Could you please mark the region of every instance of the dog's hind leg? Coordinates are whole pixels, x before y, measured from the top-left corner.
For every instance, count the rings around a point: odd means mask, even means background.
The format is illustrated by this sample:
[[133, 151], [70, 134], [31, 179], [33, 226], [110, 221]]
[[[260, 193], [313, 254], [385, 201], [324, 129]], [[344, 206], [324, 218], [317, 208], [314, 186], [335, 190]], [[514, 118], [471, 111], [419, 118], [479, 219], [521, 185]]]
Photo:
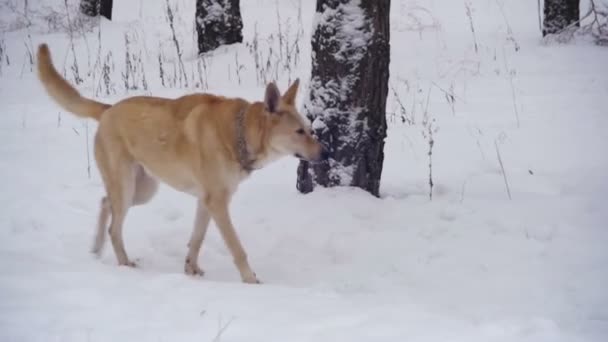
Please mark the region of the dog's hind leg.
[[109, 233], [114, 251], [119, 264], [134, 267], [135, 263], [129, 260], [124, 245], [122, 233], [123, 225], [128, 210], [133, 203], [135, 193], [136, 181], [136, 168], [132, 161], [120, 159], [114, 161], [116, 165], [113, 171], [111, 184], [108, 187], [108, 193], [111, 204], [111, 221]]
[[100, 255], [102, 250], [105, 243], [106, 231], [109, 217], [111, 212], [110, 203], [107, 196], [104, 196], [101, 201], [96, 233], [92, 249], [92, 252], [98, 256]]
[[202, 269], [198, 265], [198, 259], [201, 246], [206, 234], [210, 219], [210, 214], [203, 200], [199, 199], [197, 205], [197, 211], [193, 230], [188, 244], [189, 250], [185, 262], [184, 270], [186, 274], [193, 275], [198, 275], [202, 276], [204, 273]]
[[134, 196], [135, 178], [134, 165], [126, 153], [124, 149], [107, 135], [103, 134], [103, 125], [101, 125], [95, 136], [94, 153], [98, 168], [104, 184], [107, 195], [102, 199], [97, 228], [92, 251], [98, 255], [100, 254], [105, 242], [105, 231], [108, 219], [111, 215], [111, 220], [109, 232], [114, 251], [120, 265], [125, 265], [134, 266], [134, 263], [130, 262], [126, 254], [122, 237], [122, 227], [126, 213], [133, 201]]
[[[102, 198], [100, 205], [100, 208], [94, 241], [91, 251], [99, 257], [105, 244], [106, 236], [106, 232], [108, 228], [108, 220], [111, 214], [111, 204], [107, 195]], [[107, 193], [110, 180], [109, 160], [99, 132], [95, 136], [94, 153], [97, 165]]]
[[[138, 165], [137, 169], [135, 191], [132, 201], [134, 205], [139, 205], [147, 203], [155, 194], [158, 188], [158, 181], [148, 175], [142, 167]], [[101, 201], [100, 212], [98, 218], [97, 229], [92, 250], [93, 253], [99, 256], [105, 244], [106, 234], [108, 227], [108, 223], [111, 213], [111, 205], [107, 196], [104, 196]]]
[[125, 217], [130, 206], [145, 204], [154, 196], [158, 188], [158, 182], [153, 178], [139, 165], [130, 166], [131, 162], [114, 160], [122, 171], [110, 169], [109, 162], [105, 155], [103, 146], [100, 142], [96, 147], [96, 155], [100, 172], [108, 193], [102, 200], [98, 221], [97, 229], [92, 251], [99, 256], [105, 243], [106, 229], [108, 229], [108, 220], [111, 216], [112, 220], [109, 231], [116, 256], [120, 265], [136, 266], [127, 257], [122, 236], [122, 227]]
[[[107, 224], [108, 215], [112, 217], [109, 229], [109, 233], [114, 251], [119, 265], [136, 266], [129, 259], [125, 250], [122, 234], [123, 225], [128, 209], [133, 205], [135, 198], [138, 166], [115, 135], [110, 134], [104, 130], [105, 125], [101, 124], [95, 137], [95, 159], [106, 190], [107, 195], [102, 201], [97, 230], [93, 251], [100, 252], [105, 240], [105, 235], [103, 230]], [[146, 194], [147, 200], [152, 197], [156, 187], [147, 184], [150, 191], [141, 191]]]

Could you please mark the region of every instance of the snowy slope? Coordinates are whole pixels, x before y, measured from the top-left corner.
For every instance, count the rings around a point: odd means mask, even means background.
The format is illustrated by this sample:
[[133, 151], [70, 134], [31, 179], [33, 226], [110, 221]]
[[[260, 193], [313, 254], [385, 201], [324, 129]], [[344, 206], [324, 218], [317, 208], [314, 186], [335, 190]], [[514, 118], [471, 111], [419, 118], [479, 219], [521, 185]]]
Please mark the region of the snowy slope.
[[[321, 189], [303, 197], [295, 191], [295, 159], [284, 159], [260, 171], [242, 185], [232, 204], [232, 215], [253, 267], [264, 285], [242, 285], [217, 230], [211, 227], [199, 262], [206, 272], [204, 278], [189, 278], [181, 272], [194, 214], [194, 199], [165, 187], [149, 205], [131, 209], [125, 227], [125, 246], [141, 267], [134, 269], [118, 267], [110, 247], [99, 260], [89, 254], [102, 186], [93, 161], [87, 174], [95, 123], [65, 114], [45, 95], [29, 65], [27, 49], [48, 41], [59, 67], [73, 80], [71, 42], [60, 24], [68, 21], [62, 13], [57, 29], [38, 17], [29, 29], [19, 27], [19, 14], [2, 6], [0, 38], [11, 64], [3, 60], [0, 78], [0, 306], [0, 341], [603, 341], [608, 338], [607, 160], [608, 51], [581, 40], [567, 45], [543, 45], [539, 38], [535, 0], [471, 0], [474, 39], [464, 1], [392, 0], [391, 21], [391, 92], [388, 102], [389, 133], [381, 200], [354, 189]], [[305, 82], [298, 99], [303, 102], [310, 69], [310, 31], [315, 5], [310, 1], [242, 0], [246, 43], [224, 48], [205, 58], [204, 81], [196, 87], [197, 64], [192, 26], [193, 0], [170, 0], [177, 16], [176, 34], [181, 44], [189, 85], [162, 87], [159, 75], [159, 52], [169, 73], [177, 64], [162, 0], [115, 0], [115, 22], [87, 23], [73, 35], [83, 93], [111, 102], [129, 95], [147, 93], [171, 97], [202, 90], [255, 100], [262, 99], [264, 78], [277, 78], [281, 90], [297, 76]], [[129, 34], [132, 52], [141, 53], [148, 88], [126, 91], [121, 75], [125, 70], [125, 32]], [[433, 152], [433, 201], [428, 198], [428, 123], [435, 141]], [[110, 95], [106, 95], [98, 57], [112, 61]], [[37, 13], [42, 16], [48, 8], [65, 14], [62, 0], [45, 0]], [[71, 21], [77, 21], [76, 1], [70, 1]], [[508, 198], [498, 148], [512, 199]], [[287, 63], [286, 39], [293, 53]], [[256, 68], [256, 55], [265, 69]]]

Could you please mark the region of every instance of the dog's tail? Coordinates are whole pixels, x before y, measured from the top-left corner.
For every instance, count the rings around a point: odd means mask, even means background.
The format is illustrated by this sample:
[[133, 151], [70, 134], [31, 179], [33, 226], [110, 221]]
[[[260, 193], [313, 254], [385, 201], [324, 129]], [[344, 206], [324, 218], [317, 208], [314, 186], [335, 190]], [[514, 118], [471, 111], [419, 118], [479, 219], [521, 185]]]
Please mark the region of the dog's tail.
[[66, 81], [57, 71], [53, 65], [49, 49], [45, 43], [38, 46], [38, 52], [37, 56], [38, 62], [38, 76], [45, 88], [48, 94], [61, 106], [66, 110], [78, 116], [86, 118], [92, 118], [99, 120], [103, 112], [111, 106], [109, 105], [82, 97], [79, 92]]

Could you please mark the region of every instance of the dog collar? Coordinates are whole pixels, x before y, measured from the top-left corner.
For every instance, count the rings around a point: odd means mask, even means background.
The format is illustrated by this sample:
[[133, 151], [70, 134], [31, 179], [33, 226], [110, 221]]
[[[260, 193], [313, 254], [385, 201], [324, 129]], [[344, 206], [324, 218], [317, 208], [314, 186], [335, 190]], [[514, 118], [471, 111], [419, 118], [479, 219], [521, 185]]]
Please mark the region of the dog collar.
[[237, 113], [235, 122], [236, 124], [236, 148], [238, 161], [242, 169], [248, 173], [251, 173], [254, 169], [255, 159], [251, 158], [248, 148], [246, 139], [245, 124], [245, 116], [248, 105]]

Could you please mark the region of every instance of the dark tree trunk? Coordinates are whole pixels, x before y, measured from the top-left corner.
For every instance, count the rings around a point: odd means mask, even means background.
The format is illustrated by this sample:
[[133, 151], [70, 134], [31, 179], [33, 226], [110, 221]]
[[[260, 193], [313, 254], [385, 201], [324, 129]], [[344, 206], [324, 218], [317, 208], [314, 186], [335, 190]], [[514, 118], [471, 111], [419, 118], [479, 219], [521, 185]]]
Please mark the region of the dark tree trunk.
[[113, 0], [80, 0], [80, 11], [84, 14], [88, 16], [96, 16], [100, 14], [110, 20], [111, 20], [112, 16], [112, 10]]
[[580, 0], [544, 0], [544, 11], [543, 32], [543, 36], [558, 33], [570, 25], [576, 23], [575, 27], [579, 27], [580, 13], [579, 4], [580, 6]]
[[243, 38], [242, 31], [243, 26], [241, 17], [239, 0], [196, 0], [196, 27], [198, 38], [198, 48], [199, 54], [213, 50], [222, 45], [242, 42]]
[[314, 133], [331, 152], [330, 161], [319, 164], [311, 164], [302, 160], [298, 168], [297, 189], [304, 193], [311, 192], [315, 184], [323, 186], [357, 186], [378, 197], [384, 156], [383, 148], [386, 135], [386, 101], [388, 86], [390, 53], [389, 34], [389, 20], [390, 0], [318, 0], [316, 9], [319, 20], [314, 30], [312, 41], [312, 74], [309, 97], [304, 106], [304, 112], [312, 122]]

